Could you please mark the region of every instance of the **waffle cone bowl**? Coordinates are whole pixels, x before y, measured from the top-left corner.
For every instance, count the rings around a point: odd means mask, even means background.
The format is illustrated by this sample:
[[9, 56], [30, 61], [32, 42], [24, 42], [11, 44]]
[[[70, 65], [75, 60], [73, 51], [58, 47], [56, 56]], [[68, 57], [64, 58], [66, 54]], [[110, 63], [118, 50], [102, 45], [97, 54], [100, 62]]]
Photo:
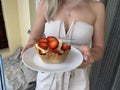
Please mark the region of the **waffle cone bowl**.
[[[34, 47], [36, 51], [39, 55], [41, 59], [44, 63], [53, 64], [57, 64], [63, 62], [68, 55], [70, 51], [71, 47], [70, 45], [62, 43], [62, 41], [58, 40], [56, 37], [50, 36], [46, 38], [44, 38], [46, 41], [47, 39], [46, 46], [44, 43], [42, 47], [42, 45], [40, 40], [42, 40], [40, 39], [38, 40], [38, 44], [35, 44]], [[51, 39], [51, 41], [47, 40], [49, 38]], [[50, 38], [55, 38], [53, 40]], [[44, 41], [43, 38], [42, 39]], [[48, 48], [47, 46], [48, 44]]]
[[63, 62], [69, 53], [70, 50], [66, 50], [63, 54], [59, 55], [55, 53], [51, 53], [51, 51], [49, 54], [49, 52], [45, 54], [41, 54], [40, 52], [42, 52], [37, 48], [35, 47], [36, 50], [40, 57], [42, 61], [46, 63], [50, 63], [55, 64]]

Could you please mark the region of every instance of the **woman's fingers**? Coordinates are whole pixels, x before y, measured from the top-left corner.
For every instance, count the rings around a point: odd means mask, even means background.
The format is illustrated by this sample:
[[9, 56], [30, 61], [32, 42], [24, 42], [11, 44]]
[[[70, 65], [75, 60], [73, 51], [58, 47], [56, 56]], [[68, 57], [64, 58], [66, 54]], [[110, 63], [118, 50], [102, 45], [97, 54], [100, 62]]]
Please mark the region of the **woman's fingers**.
[[92, 58], [88, 58], [88, 60], [86, 61], [84, 60], [80, 66], [80, 68], [84, 68], [88, 67], [94, 62]]
[[83, 56], [83, 60], [87, 61], [88, 60], [88, 56]]
[[20, 57], [21, 59], [23, 54], [28, 48], [32, 47], [30, 45], [27, 45], [22, 49]]
[[94, 61], [94, 59], [91, 53], [91, 51], [89, 47], [87, 46], [81, 46], [80, 48], [80, 52], [81, 51], [83, 55], [83, 60], [84, 58], [83, 62], [80, 66], [80, 68], [85, 68], [90, 66]]
[[79, 68], [85, 68], [90, 66], [91, 65], [86, 62], [84, 60], [81, 65], [80, 64]]
[[90, 60], [89, 58], [86, 62], [85, 59], [80, 66], [80, 67], [85, 68], [90, 66], [91, 64], [92, 63], [88, 60]]

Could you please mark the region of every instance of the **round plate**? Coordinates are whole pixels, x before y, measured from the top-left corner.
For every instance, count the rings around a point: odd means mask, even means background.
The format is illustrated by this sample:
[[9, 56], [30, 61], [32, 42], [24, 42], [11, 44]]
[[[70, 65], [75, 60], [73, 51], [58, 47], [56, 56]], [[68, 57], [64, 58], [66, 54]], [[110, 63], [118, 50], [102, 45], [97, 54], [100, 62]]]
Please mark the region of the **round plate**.
[[34, 48], [32, 48], [34, 47], [30, 48], [24, 52], [23, 57], [22, 55], [22, 60], [25, 65], [29, 68], [36, 71], [47, 72], [63, 72], [75, 69], [76, 68], [82, 63], [83, 59], [83, 57], [80, 51], [73, 47], [71, 47], [71, 49], [68, 55], [65, 60], [61, 63], [57, 64], [48, 64], [44, 63], [36, 52]]

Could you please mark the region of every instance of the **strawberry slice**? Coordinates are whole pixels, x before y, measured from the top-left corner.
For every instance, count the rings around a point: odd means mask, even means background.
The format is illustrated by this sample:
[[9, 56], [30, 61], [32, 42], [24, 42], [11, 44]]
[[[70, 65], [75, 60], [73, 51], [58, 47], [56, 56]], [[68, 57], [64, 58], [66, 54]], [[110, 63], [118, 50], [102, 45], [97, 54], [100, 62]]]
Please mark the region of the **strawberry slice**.
[[53, 36], [48, 36], [47, 39], [48, 43], [49, 42], [56, 40], [57, 40], [57, 38]]
[[57, 48], [59, 43], [57, 39], [56, 40], [50, 41], [48, 44], [49, 48], [54, 49], [56, 49]]
[[47, 39], [45, 38], [41, 38], [37, 41], [40, 43], [42, 42], [43, 43], [48, 43]]
[[57, 38], [53, 36], [49, 36], [47, 37], [48, 43], [49, 48], [54, 49], [56, 49], [57, 48], [59, 43]]
[[43, 49], [46, 50], [47, 50], [48, 46], [48, 44], [43, 42], [38, 42], [38, 46]]
[[67, 44], [62, 44], [61, 50], [62, 49], [63, 50], [67, 50], [71, 49], [71, 46]]
[[38, 41], [38, 46], [41, 48], [46, 50], [48, 47], [48, 42], [46, 38], [40, 38]]

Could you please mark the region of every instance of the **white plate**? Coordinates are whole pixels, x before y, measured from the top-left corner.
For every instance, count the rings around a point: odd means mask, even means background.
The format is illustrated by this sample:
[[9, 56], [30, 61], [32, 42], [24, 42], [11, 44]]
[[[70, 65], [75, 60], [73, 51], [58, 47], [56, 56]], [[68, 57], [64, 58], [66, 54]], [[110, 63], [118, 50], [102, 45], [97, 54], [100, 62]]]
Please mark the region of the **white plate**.
[[76, 68], [82, 63], [83, 59], [83, 57], [80, 51], [75, 48], [71, 47], [71, 49], [67, 57], [66, 56], [66, 60], [64, 60], [64, 62], [57, 64], [48, 64], [44, 63], [36, 52], [33, 47], [25, 51], [25, 53], [23, 55], [22, 60], [25, 65], [29, 68], [36, 71], [47, 72], [63, 72], [75, 69]]

